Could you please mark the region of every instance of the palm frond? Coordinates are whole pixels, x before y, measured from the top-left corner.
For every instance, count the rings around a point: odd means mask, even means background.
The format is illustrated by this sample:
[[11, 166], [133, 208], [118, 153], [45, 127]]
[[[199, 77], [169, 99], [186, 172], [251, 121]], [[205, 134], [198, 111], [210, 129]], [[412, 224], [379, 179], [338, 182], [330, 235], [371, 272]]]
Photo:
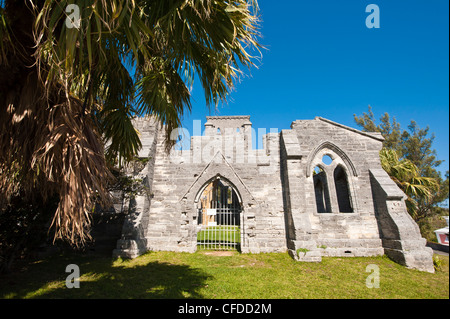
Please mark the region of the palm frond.
[[12, 186], [3, 187], [12, 181], [30, 196], [37, 191], [44, 197], [59, 194], [60, 202], [52, 224], [58, 238], [68, 238], [72, 243], [83, 242], [88, 237], [89, 213], [95, 199], [107, 204], [109, 197], [106, 185], [110, 175], [107, 162], [121, 165], [135, 157], [141, 146], [138, 133], [133, 127], [131, 119], [136, 116], [155, 116], [166, 126], [166, 147], [171, 147], [170, 131], [181, 126], [183, 116], [191, 110], [190, 86], [198, 79], [204, 90], [207, 103], [214, 106], [226, 101], [235, 84], [243, 74], [242, 68], [253, 67], [260, 48], [257, 0], [201, 0], [123, 0], [81, 0], [76, 2], [81, 14], [79, 27], [67, 22], [68, 14], [65, 8], [74, 1], [60, 0], [29, 1], [6, 1], [5, 7], [0, 7], [0, 71], [6, 74], [15, 72], [13, 86], [5, 80], [0, 81], [0, 182], [0, 201], [8, 198], [17, 188]]
[[419, 168], [410, 161], [406, 159], [399, 159], [398, 154], [392, 149], [383, 148], [380, 152], [380, 159], [383, 169], [389, 174], [391, 178], [403, 191], [408, 197], [406, 202], [408, 210], [413, 217], [416, 217], [418, 200], [428, 201], [432, 198], [433, 194], [439, 191], [439, 183], [435, 178], [420, 176]]

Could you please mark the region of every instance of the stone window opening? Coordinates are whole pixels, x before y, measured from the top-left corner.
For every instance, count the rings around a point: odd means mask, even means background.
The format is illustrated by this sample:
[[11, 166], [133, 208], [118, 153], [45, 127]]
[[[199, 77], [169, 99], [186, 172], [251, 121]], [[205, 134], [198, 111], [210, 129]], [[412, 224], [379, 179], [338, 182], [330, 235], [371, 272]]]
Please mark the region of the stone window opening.
[[328, 165], [328, 166], [332, 164], [333, 160], [333, 158], [332, 157], [328, 155], [324, 155], [322, 158], [322, 162], [326, 165]]
[[351, 178], [348, 174], [347, 166], [342, 158], [330, 149], [324, 148], [316, 153], [315, 159], [312, 162], [313, 166], [312, 173], [314, 191], [315, 207], [315, 212], [318, 214], [343, 213], [355, 213], [353, 194], [351, 183]]
[[331, 213], [330, 197], [329, 196], [327, 178], [326, 172], [319, 166], [315, 166], [313, 173], [314, 187], [316, 202], [316, 208], [318, 213]]
[[344, 168], [339, 164], [335, 169], [333, 174], [336, 193], [339, 211], [341, 213], [353, 213], [353, 208], [347, 174]]

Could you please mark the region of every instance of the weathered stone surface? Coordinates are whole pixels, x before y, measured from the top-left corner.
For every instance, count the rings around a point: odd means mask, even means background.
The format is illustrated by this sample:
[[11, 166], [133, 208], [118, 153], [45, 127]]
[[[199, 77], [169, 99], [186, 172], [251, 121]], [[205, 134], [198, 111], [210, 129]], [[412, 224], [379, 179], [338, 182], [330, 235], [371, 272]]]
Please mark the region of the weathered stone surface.
[[[290, 130], [284, 130], [279, 133], [270, 132], [263, 137], [264, 149], [254, 150], [252, 144], [252, 126], [249, 116], [207, 117], [204, 135], [191, 137], [191, 149], [181, 151], [173, 151], [168, 155], [164, 150], [164, 131], [154, 119], [137, 120], [135, 126], [140, 131], [143, 147], [139, 156], [150, 158], [145, 169], [137, 173], [147, 182], [148, 192], [130, 202], [128, 217], [124, 224], [122, 237], [113, 255], [134, 257], [148, 250], [164, 250], [194, 252], [197, 248], [197, 234], [201, 228], [198, 218], [199, 198], [204, 188], [213, 180], [219, 178], [228, 182], [233, 188], [239, 198], [242, 209], [240, 216], [241, 238], [241, 251], [245, 253], [278, 252], [288, 251], [293, 258], [300, 261], [319, 262], [322, 256], [376, 256], [385, 253], [398, 262], [412, 268], [432, 272], [433, 265], [430, 250], [426, 248], [417, 226], [406, 211], [402, 192], [381, 168], [379, 154], [383, 139], [380, 134], [362, 132], [319, 117], [313, 120], [298, 120], [292, 123]], [[327, 165], [322, 162], [323, 155], [329, 155], [333, 161]]]
[[432, 258], [433, 254], [432, 248], [426, 247], [426, 240], [421, 237], [420, 230], [418, 226], [407, 212], [404, 200], [405, 196], [396, 186], [385, 171], [381, 169], [371, 169], [370, 173], [373, 192], [373, 196], [377, 214], [377, 221], [381, 230], [380, 235], [386, 255], [397, 262], [409, 268], [430, 272], [434, 272], [434, 267]]

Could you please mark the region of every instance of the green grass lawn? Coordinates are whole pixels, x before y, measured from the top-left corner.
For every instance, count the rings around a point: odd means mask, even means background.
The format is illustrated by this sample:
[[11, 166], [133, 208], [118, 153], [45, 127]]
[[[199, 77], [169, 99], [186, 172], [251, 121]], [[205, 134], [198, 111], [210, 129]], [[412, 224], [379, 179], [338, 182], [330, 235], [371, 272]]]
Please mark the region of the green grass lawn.
[[[235, 249], [239, 247], [240, 241], [240, 230], [239, 226], [213, 226], [209, 227], [197, 233], [197, 241], [202, 244], [205, 248], [209, 247], [213, 247], [217, 249], [224, 249], [226, 250], [231, 249]], [[234, 243], [237, 245], [229, 245], [229, 243]]]
[[[63, 255], [21, 265], [15, 272], [0, 276], [0, 298], [155, 298], [256, 299], [261, 298], [270, 299], [337, 298], [341, 299], [348, 298], [368, 299], [375, 298], [449, 298], [449, 257], [438, 256], [442, 261], [441, 269], [434, 274], [410, 270], [393, 262], [386, 257], [360, 258], [323, 258], [322, 263], [303, 263], [294, 261], [286, 253], [274, 254], [240, 254], [235, 252], [228, 256], [215, 256], [202, 251], [193, 254], [165, 252], [151, 252], [133, 260], [127, 260], [85, 255]], [[65, 271], [67, 264], [78, 264], [81, 275], [79, 289], [68, 289], [65, 285], [65, 280], [68, 275]], [[380, 270], [380, 288], [366, 288], [367, 275], [366, 266], [376, 264]]]

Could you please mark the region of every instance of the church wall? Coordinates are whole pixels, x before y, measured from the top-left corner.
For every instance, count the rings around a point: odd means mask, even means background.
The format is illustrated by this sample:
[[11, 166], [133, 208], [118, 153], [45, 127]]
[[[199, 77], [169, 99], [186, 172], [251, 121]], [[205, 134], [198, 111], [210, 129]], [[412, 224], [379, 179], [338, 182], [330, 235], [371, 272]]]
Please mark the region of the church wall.
[[[290, 239], [292, 248], [296, 250], [307, 245], [311, 251], [320, 248], [320, 256], [358, 256], [381, 255], [383, 251], [375, 216], [369, 177], [369, 168], [380, 166], [378, 153], [382, 146], [382, 139], [378, 136], [373, 136], [356, 131], [345, 129], [333, 122], [318, 118], [314, 120], [294, 121], [290, 134], [295, 134], [299, 150], [298, 159], [287, 164], [296, 167], [296, 174], [291, 174], [289, 182], [290, 192], [297, 193], [296, 210], [292, 212], [294, 220], [298, 221], [296, 228], [296, 236]], [[344, 169], [348, 182], [348, 189], [352, 206], [352, 212], [339, 212], [339, 203], [341, 199], [337, 197], [336, 184], [334, 177], [334, 171], [339, 166]], [[317, 207], [317, 195], [314, 188], [314, 176], [313, 169], [318, 165], [322, 168], [327, 181], [324, 185], [327, 189], [326, 193], [329, 197], [331, 211], [320, 213]], [[321, 158], [325, 155], [329, 155], [334, 159], [330, 166], [323, 163]], [[296, 196], [291, 196], [291, 205]]]
[[[292, 123], [291, 129], [263, 135], [264, 148], [256, 150], [252, 144], [252, 126], [249, 116], [233, 116], [229, 117], [208, 117], [203, 136], [192, 136], [190, 150], [176, 150], [166, 153], [164, 129], [152, 119], [136, 120], [135, 125], [140, 132], [143, 147], [138, 156], [150, 159], [145, 168], [133, 175], [142, 178], [148, 191], [130, 201], [130, 207], [117, 248], [114, 252], [114, 256], [135, 257], [148, 250], [159, 251], [195, 252], [197, 248], [197, 235], [202, 226], [198, 219], [199, 197], [202, 191], [209, 183], [218, 178], [231, 185], [242, 203], [242, 211], [240, 217], [240, 251], [245, 253], [283, 252], [287, 250], [296, 261], [320, 262], [323, 256], [372, 256], [381, 255], [387, 251], [408, 267], [429, 270], [429, 252], [425, 249], [419, 231], [407, 238], [405, 229], [412, 229], [416, 226], [404, 208], [388, 210], [382, 208], [391, 206], [390, 192], [400, 190], [383, 176], [374, 174], [381, 169], [379, 154], [383, 140], [381, 134], [362, 132], [319, 117], [313, 120], [298, 120]], [[320, 181], [324, 189], [318, 193], [314, 187], [314, 180]], [[332, 163], [325, 163], [321, 160], [325, 154], [331, 157]], [[317, 204], [321, 197], [324, 201], [320, 209]], [[414, 254], [405, 248], [410, 246], [415, 248]], [[395, 232], [390, 238], [385, 237], [388, 232]], [[319, 167], [315, 178], [314, 167]], [[412, 224], [410, 228], [401, 225]]]
[[[146, 236], [148, 248], [154, 250], [196, 251], [197, 231], [199, 231], [196, 206], [194, 200], [202, 186], [214, 177], [219, 176], [233, 183], [243, 198], [243, 211], [241, 219], [241, 250], [249, 252], [276, 252], [286, 251], [286, 240], [279, 161], [279, 134], [266, 134], [265, 139], [266, 148], [262, 150], [252, 150], [250, 125], [241, 128], [242, 121], [231, 118], [229, 123], [221, 119], [221, 130], [219, 134], [216, 129], [208, 131], [209, 125], [206, 125], [206, 135], [192, 138], [190, 150], [174, 151], [170, 154], [166, 154], [163, 147], [164, 137], [162, 133], [158, 138], [158, 145], [156, 149], [151, 203], [149, 213], [148, 230]], [[236, 126], [240, 128], [240, 132], [227, 130]], [[209, 121], [216, 124], [214, 120]]]

